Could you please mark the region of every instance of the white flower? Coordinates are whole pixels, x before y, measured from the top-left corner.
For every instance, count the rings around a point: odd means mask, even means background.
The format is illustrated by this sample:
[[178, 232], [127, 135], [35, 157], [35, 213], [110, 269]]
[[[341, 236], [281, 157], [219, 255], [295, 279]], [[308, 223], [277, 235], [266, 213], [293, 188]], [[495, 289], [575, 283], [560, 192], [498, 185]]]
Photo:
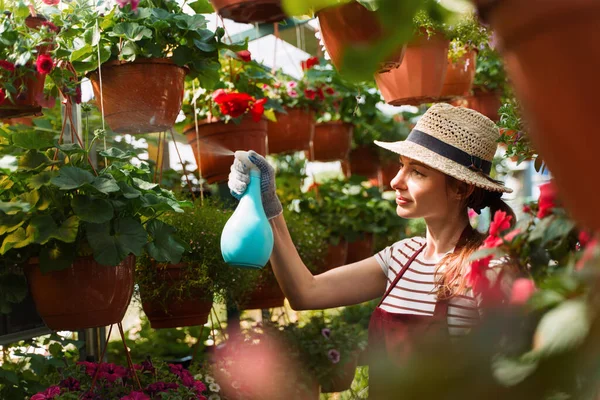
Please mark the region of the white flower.
[[219, 400], [221, 399], [219, 395], [217, 394], [213, 394], [208, 397], [208, 400]]
[[203, 376], [202, 374], [196, 374], [198, 375], [194, 375], [194, 379], [197, 380], [201, 380]]
[[204, 381], [209, 384], [213, 383], [215, 382], [214, 378], [208, 375], [206, 375]]
[[220, 391], [220, 387], [219, 384], [215, 383], [211, 383], [209, 386], [209, 390], [212, 392], [218, 392]]

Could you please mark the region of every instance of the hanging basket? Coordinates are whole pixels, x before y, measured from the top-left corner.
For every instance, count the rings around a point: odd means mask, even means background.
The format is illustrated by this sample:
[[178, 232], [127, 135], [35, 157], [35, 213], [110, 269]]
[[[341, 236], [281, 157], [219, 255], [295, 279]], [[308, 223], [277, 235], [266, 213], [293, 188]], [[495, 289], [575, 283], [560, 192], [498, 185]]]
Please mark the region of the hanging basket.
[[330, 161], [343, 160], [347, 159], [350, 153], [353, 129], [353, 125], [349, 123], [345, 123], [340, 121], [330, 122], [316, 124], [313, 142], [313, 150], [308, 154], [310, 161], [321, 161], [325, 162]]
[[[375, 12], [368, 10], [356, 1], [337, 6], [325, 8], [317, 13], [322, 39], [333, 64], [338, 70], [342, 67], [345, 50], [354, 47], [363, 47], [371, 45], [375, 42], [380, 41], [385, 35], [384, 29]], [[407, 46], [402, 46], [382, 64], [378, 72], [384, 72], [400, 67]]]
[[371, 146], [360, 146], [350, 151], [349, 160], [350, 171], [352, 175], [357, 175], [364, 176], [370, 180], [374, 179], [377, 180], [379, 168], [379, 157], [377, 149], [376, 149]]
[[56, 331], [75, 331], [83, 329], [106, 326], [120, 322], [124, 316], [133, 294], [135, 257], [130, 255], [123, 262], [116, 266], [104, 266], [99, 264], [91, 257], [80, 257], [68, 268], [64, 270], [42, 273], [37, 260], [32, 260], [25, 269], [30, 291], [38, 312], [49, 329]]
[[[227, 181], [234, 158], [231, 153], [240, 150], [252, 150], [264, 156], [266, 152], [267, 128], [267, 122], [264, 118], [258, 122], [253, 121], [249, 116], [245, 116], [239, 124], [232, 122], [226, 123], [219, 121], [208, 122], [204, 120], [199, 123], [198, 132], [199, 143], [197, 139], [195, 125], [191, 124], [184, 128], [184, 133], [193, 150], [196, 161], [200, 168], [202, 176], [209, 184]], [[199, 148], [200, 158], [198, 155]]]
[[321, 273], [346, 264], [348, 245], [347, 241], [341, 238], [336, 246], [330, 243], [322, 265], [318, 272]]
[[359, 240], [353, 241], [355, 242], [348, 243], [348, 247], [346, 263], [350, 264], [351, 263], [361, 261], [372, 256], [373, 256], [374, 242], [374, 237], [372, 233], [364, 233]]
[[[147, 299], [146, 292], [140, 287], [140, 293], [143, 309], [148, 318], [153, 329], [182, 327], [203, 325], [207, 322], [212, 306], [212, 301], [200, 300], [200, 299], [213, 297], [201, 292], [194, 293], [195, 298], [171, 299], [165, 299], [165, 295], [158, 294], [157, 297], [164, 301], [168, 301], [166, 308], [160, 301]], [[165, 282], [177, 285], [184, 278], [182, 269], [187, 266], [184, 264], [175, 264], [171, 265], [167, 265], [165, 269], [159, 271], [158, 278], [161, 282]]]
[[476, 63], [476, 51], [471, 50], [455, 62], [448, 62], [447, 70], [440, 98], [440, 100], [448, 100], [457, 97], [469, 96], [475, 75]]
[[182, 105], [185, 77], [187, 73], [187, 68], [178, 66], [169, 59], [147, 58], [140, 58], [133, 62], [111, 61], [101, 65], [102, 83], [102, 98], [98, 71], [92, 72], [89, 76], [93, 88], [95, 99], [100, 110], [104, 105], [104, 117], [112, 131], [122, 134], [141, 134], [165, 131], [173, 127]]
[[277, 122], [268, 121], [268, 153], [271, 154], [296, 152], [297, 151], [306, 151], [310, 149], [310, 143], [313, 139], [315, 123], [314, 117], [314, 112], [296, 108], [292, 109], [286, 108], [287, 114], [281, 113], [277, 114]]
[[501, 97], [503, 92], [499, 91], [486, 91], [476, 88], [475, 88], [472, 95], [464, 97], [464, 98], [453, 102], [452, 104], [469, 108], [479, 112], [497, 123], [499, 120], [499, 115], [498, 111], [502, 104]]
[[433, 102], [440, 96], [446, 73], [448, 61], [447, 57], [449, 42], [443, 35], [437, 34], [430, 37], [426, 35], [421, 36], [415, 41], [408, 45], [404, 59], [399, 68], [375, 75], [375, 80], [385, 101], [392, 105], [417, 105], [428, 102]]
[[321, 381], [321, 393], [332, 393], [341, 392], [350, 389], [351, 386], [354, 379], [358, 362], [358, 355], [356, 352], [345, 364], [336, 364], [333, 373], [333, 377], [330, 379]]
[[508, 75], [523, 108], [524, 118], [528, 123], [528, 134], [556, 180], [562, 199], [569, 210], [582, 225], [593, 230], [600, 229], [600, 212], [596, 198], [591, 190], [589, 177], [580, 171], [595, 171], [599, 167], [597, 150], [600, 146], [596, 117], [600, 80], [597, 75], [600, 70], [600, 52], [598, 46], [598, 28], [600, 21], [600, 3], [596, 0], [535, 0], [523, 2], [506, 0], [493, 2], [478, 1], [482, 15], [491, 25], [499, 40]]
[[284, 20], [286, 17], [281, 5], [281, 0], [210, 0], [217, 13], [223, 17], [241, 23], [255, 23], [276, 22]]
[[240, 310], [265, 309], [283, 307], [284, 303], [285, 297], [277, 282], [273, 280], [269, 282], [258, 285], [256, 289], [250, 293], [246, 300], [238, 306]]

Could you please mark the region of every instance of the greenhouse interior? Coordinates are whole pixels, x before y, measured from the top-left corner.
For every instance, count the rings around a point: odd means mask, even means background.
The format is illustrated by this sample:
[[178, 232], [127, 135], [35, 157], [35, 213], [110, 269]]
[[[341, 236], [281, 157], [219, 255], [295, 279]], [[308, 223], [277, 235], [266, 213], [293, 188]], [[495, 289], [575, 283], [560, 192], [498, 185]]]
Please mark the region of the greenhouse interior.
[[592, 180], [598, 172], [599, 138], [591, 124], [599, 100], [590, 96], [600, 85], [600, 2], [593, 0], [0, 0], [0, 253], [0, 400], [280, 400], [429, 399], [600, 400], [600, 213]]

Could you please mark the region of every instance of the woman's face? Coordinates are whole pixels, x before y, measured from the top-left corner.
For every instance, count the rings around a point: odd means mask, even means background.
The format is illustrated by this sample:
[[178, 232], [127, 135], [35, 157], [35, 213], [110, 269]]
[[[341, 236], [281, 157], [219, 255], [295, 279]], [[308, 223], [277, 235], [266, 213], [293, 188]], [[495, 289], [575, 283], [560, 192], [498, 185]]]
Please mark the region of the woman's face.
[[403, 156], [400, 156], [400, 167], [398, 173], [391, 181], [391, 185], [395, 190], [396, 194], [397, 214], [403, 218], [443, 218], [448, 215], [452, 205], [449, 200], [450, 198], [448, 191], [446, 176], [445, 174], [419, 162]]

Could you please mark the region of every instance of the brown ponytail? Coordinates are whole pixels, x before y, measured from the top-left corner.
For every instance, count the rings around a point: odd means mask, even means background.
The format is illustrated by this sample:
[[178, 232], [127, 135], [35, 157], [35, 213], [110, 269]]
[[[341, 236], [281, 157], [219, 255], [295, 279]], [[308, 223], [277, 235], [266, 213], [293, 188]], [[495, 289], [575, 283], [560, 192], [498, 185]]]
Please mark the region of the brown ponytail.
[[[447, 255], [438, 263], [436, 270], [436, 275], [439, 285], [438, 298], [443, 299], [447, 299], [459, 295], [465, 295], [466, 291], [466, 281], [464, 278], [470, 263], [468, 260], [472, 253], [476, 251], [480, 247], [487, 236], [470, 227], [469, 224], [457, 244], [454, 252]], [[472, 192], [465, 200], [465, 213], [467, 212], [467, 208], [471, 208], [479, 214], [481, 210], [486, 207], [490, 207], [490, 215], [492, 219], [496, 211], [504, 211], [511, 217], [511, 229], [516, 224], [516, 217], [512, 208], [501, 199], [501, 193], [492, 192], [479, 188], [475, 187]], [[455, 179], [448, 177], [451, 180]]]

